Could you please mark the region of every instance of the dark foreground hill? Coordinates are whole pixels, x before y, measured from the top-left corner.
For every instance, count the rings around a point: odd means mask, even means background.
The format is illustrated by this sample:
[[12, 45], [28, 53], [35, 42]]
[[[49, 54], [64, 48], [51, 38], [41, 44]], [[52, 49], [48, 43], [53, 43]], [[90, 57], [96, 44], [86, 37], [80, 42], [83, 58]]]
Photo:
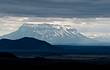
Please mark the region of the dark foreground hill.
[[37, 39], [26, 37], [24, 37], [24, 38], [16, 40], [2, 39], [0, 41], [0, 48], [3, 49], [3, 48], [6, 49], [38, 49], [42, 48], [42, 49], [46, 48], [50, 49], [48, 48], [52, 48], [54, 47], [50, 44], [44, 41], [39, 40]]
[[23, 37], [25, 38], [17, 39], [17, 40], [3, 39], [0, 40], [0, 52], [9, 52], [13, 53], [17, 55], [24, 56], [41, 56], [44, 55], [42, 56], [47, 55], [57, 55], [61, 53], [59, 52], [64, 53], [62, 52], [63, 48], [56, 47], [52, 45], [47, 42], [33, 38], [27, 37]]

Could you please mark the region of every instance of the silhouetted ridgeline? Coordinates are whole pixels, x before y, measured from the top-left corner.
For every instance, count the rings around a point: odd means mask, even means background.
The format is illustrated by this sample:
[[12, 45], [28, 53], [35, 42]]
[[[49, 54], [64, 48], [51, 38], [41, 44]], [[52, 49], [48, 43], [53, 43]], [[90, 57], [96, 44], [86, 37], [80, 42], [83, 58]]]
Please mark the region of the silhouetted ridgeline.
[[[5, 49], [5, 52], [9, 52], [11, 49], [11, 52], [16, 53], [20, 52], [20, 56], [22, 54], [39, 55], [42, 55], [40, 54], [47, 55], [45, 54], [58, 55], [63, 55], [70, 54], [68, 55], [73, 54], [71, 55], [76, 54], [99, 54], [97, 55], [102, 54], [106, 55], [105, 54], [107, 55], [110, 54], [110, 47], [108, 46], [101, 46], [103, 45], [99, 46], [73, 46], [69, 45], [71, 46], [66, 45], [68, 46], [64, 45], [52, 45], [48, 43], [47, 42], [32, 38], [26, 37], [23, 38], [15, 40], [3, 39], [0, 40], [0, 52], [2, 51], [3, 53]], [[22, 53], [21, 51], [22, 49]], [[14, 51], [16, 52], [13, 52]]]
[[3, 48], [6, 49], [38, 49], [43, 48], [41, 49], [49, 48], [47, 49], [52, 48], [54, 48], [51, 44], [47, 43], [47, 42], [36, 39], [32, 38], [24, 37], [24, 38], [16, 40], [2, 39], [0, 41], [0, 48], [3, 49]]
[[63, 53], [64, 55], [63, 48], [56, 47], [44, 41], [39, 40], [34, 38], [26, 37], [23, 38], [15, 40], [5, 39], [1, 39], [0, 42], [0, 52], [10, 52], [16, 54], [18, 56], [24, 56], [22, 57], [27, 56], [34, 56], [32, 57], [39, 56], [43, 56], [47, 55], [45, 56], [50, 55], [59, 55]]

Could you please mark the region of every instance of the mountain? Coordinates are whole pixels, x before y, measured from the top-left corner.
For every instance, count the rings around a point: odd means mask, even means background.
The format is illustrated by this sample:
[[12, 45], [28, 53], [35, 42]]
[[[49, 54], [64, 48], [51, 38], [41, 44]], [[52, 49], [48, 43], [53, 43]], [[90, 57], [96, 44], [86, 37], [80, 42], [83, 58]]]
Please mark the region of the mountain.
[[23, 37], [25, 38], [17, 39], [17, 40], [3, 39], [0, 40], [0, 52], [7, 52], [15, 54], [18, 56], [20, 56], [25, 57], [23, 56], [28, 57], [43, 56], [48, 56], [53, 55], [51, 56], [55, 55], [59, 55], [64, 54], [67, 52], [65, 51], [64, 50], [62, 47], [58, 47], [50, 44], [47, 42], [33, 38], [27, 37]]
[[74, 28], [70, 25], [53, 24], [44, 23], [42, 24], [25, 24], [20, 27], [18, 31], [17, 29], [17, 31], [7, 35], [2, 36], [2, 38], [13, 39], [13, 40], [18, 39], [25, 37], [32, 37], [37, 39], [46, 41], [52, 44], [56, 44], [67, 45], [82, 44], [87, 44], [96, 42], [97, 41], [88, 38], [77, 31], [78, 30]]
[[51, 44], [47, 43], [47, 42], [36, 39], [32, 38], [24, 37], [24, 38], [16, 40], [2, 39], [0, 41], [0, 49], [26, 49], [24, 50], [29, 49], [49, 49], [54, 48]]

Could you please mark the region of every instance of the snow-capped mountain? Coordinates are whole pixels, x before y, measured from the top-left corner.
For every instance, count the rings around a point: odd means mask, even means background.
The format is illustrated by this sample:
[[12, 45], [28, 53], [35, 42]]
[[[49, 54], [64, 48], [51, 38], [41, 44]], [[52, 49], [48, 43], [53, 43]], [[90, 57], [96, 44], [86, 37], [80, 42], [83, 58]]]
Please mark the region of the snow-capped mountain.
[[87, 44], [92, 42], [95, 41], [84, 36], [80, 33], [77, 31], [78, 30], [74, 28], [70, 25], [66, 25], [52, 24], [44, 23], [42, 24], [25, 24], [20, 27], [18, 31], [17, 29], [17, 31], [7, 35], [5, 35], [1, 38], [16, 39], [18, 39], [24, 37], [31, 37], [42, 40], [46, 41], [52, 44], [60, 44], [64, 45], [79, 44], [85, 44], [85, 43]]

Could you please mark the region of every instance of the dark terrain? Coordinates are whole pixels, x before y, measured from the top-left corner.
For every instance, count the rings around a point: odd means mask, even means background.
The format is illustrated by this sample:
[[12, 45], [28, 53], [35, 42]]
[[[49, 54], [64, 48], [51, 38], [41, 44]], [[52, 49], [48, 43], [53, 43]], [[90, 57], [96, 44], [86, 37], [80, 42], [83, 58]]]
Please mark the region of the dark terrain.
[[54, 65], [52, 66], [57, 65], [69, 65], [67, 64], [72, 65], [109, 65], [110, 63], [110, 58], [103, 58], [105, 57], [90, 59], [83, 60], [75, 59], [76, 60], [72, 59], [49, 59], [42, 57], [28, 58], [20, 58], [16, 56], [13, 54], [5, 52], [1, 52], [0, 55], [0, 64], [18, 64], [23, 65], [21, 64], [31, 65], [46, 66], [50, 66]]
[[[59, 45], [52, 45], [44, 41], [39, 40], [32, 38], [25, 37], [25, 38], [20, 39], [16, 40], [2, 39], [0, 41], [0, 64], [26, 64], [39, 65], [43, 66], [41, 65], [69, 65], [67, 64], [76, 65], [103, 65], [110, 64], [110, 47], [108, 46], [75, 46]], [[31, 55], [35, 54], [34, 55], [34, 56]], [[25, 55], [27, 56], [24, 56]]]

